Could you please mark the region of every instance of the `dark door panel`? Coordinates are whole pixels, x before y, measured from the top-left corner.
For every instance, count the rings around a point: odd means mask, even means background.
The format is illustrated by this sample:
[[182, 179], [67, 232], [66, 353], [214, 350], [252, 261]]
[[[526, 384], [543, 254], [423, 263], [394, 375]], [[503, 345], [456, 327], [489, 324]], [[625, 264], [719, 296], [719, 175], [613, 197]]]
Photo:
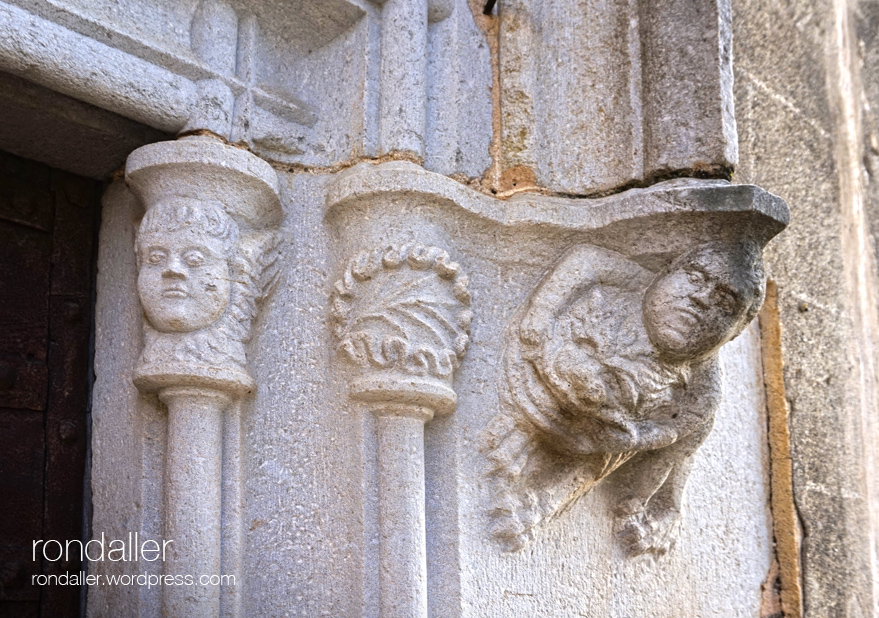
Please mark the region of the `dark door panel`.
[[88, 437], [95, 237], [100, 183], [0, 152], [0, 493], [3, 513], [0, 517], [0, 616], [26, 616], [59, 617], [80, 615], [82, 588], [75, 586], [36, 586], [33, 576], [80, 572], [79, 559], [51, 561], [33, 555], [33, 541], [57, 540], [63, 542], [83, 538], [83, 489]]

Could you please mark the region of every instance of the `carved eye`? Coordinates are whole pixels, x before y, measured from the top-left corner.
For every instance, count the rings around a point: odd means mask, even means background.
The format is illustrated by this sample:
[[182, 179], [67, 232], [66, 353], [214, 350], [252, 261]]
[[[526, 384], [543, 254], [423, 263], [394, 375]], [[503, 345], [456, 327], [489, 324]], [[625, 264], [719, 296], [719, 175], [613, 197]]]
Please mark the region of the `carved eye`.
[[147, 260], [149, 264], [156, 265], [163, 263], [167, 257], [165, 252], [160, 250], [150, 250]]
[[688, 280], [692, 283], [697, 284], [703, 282], [705, 278], [704, 274], [702, 272], [695, 270], [687, 270], [686, 272]]
[[737, 300], [734, 294], [727, 290], [720, 288], [714, 290], [714, 298], [713, 300], [715, 304], [727, 313], [731, 314], [734, 313], [737, 305]]
[[199, 267], [205, 263], [205, 256], [200, 252], [196, 250], [192, 250], [185, 253], [183, 257], [184, 260], [189, 267]]

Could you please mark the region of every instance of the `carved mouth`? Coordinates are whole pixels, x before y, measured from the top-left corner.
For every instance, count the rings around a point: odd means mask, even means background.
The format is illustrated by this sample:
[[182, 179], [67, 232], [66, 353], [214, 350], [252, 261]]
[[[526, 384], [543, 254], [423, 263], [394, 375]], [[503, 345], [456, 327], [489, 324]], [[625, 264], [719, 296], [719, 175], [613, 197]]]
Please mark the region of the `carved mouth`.
[[175, 287], [164, 290], [162, 293], [162, 297], [167, 298], [171, 298], [180, 299], [188, 297], [188, 293], [185, 289], [178, 287]]
[[681, 306], [677, 306], [670, 310], [667, 319], [664, 320], [666, 329], [679, 337], [687, 337], [695, 325], [699, 324], [701, 319], [699, 313], [690, 307]]
[[695, 323], [700, 320], [700, 316], [698, 312], [691, 308], [686, 306], [680, 306], [676, 308], [676, 313], [683, 318], [689, 324]]

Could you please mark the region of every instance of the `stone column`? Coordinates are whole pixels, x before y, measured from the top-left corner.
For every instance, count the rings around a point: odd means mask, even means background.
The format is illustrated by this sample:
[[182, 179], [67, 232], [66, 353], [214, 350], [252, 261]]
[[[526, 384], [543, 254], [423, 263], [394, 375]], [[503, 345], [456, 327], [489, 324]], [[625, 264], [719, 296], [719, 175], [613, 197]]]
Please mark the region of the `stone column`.
[[382, 11], [380, 129], [380, 147], [383, 152], [408, 151], [420, 157], [424, 156], [426, 128], [428, 0], [387, 0]]
[[413, 154], [420, 158], [424, 158], [427, 135], [428, 57], [428, 24], [444, 20], [453, 12], [454, 0], [381, 0], [383, 4], [382, 16], [380, 86], [380, 148], [382, 153], [397, 151]]
[[341, 353], [359, 369], [348, 387], [351, 398], [367, 403], [377, 422], [377, 449], [379, 529], [379, 604], [381, 618], [427, 618], [427, 588], [424, 459], [424, 424], [437, 415], [451, 414], [457, 405], [457, 396], [451, 385], [454, 373], [466, 351], [471, 317], [467, 279], [443, 249], [413, 242], [360, 253], [350, 262], [342, 279], [336, 285], [331, 312]]
[[[168, 407], [168, 436], [165, 478], [165, 536], [174, 541], [165, 563], [165, 573], [175, 575], [190, 574], [194, 576], [220, 574], [222, 544], [219, 517], [221, 509], [222, 419], [232, 400], [232, 396], [224, 391], [197, 387], [169, 387], [159, 390], [159, 398]], [[163, 612], [169, 616], [218, 616], [220, 611], [220, 586], [198, 584], [191, 586], [163, 586]]]
[[426, 618], [427, 612], [424, 457], [424, 424], [433, 417], [433, 412], [425, 407], [388, 404], [371, 407], [377, 421], [377, 451], [379, 486], [379, 546], [380, 615], [389, 617]]
[[163, 565], [165, 575], [193, 577], [194, 585], [163, 586], [163, 614], [167, 616], [218, 616], [221, 610], [221, 588], [199, 578], [227, 574], [223, 560], [222, 509], [223, 427], [225, 414], [237, 414], [234, 402], [254, 392], [256, 385], [248, 370], [245, 349], [258, 308], [275, 283], [277, 244], [272, 228], [282, 217], [275, 173], [269, 165], [245, 151], [202, 136], [144, 146], [128, 156], [125, 179], [147, 209], [137, 234], [138, 291], [145, 315], [144, 346], [133, 380], [141, 391], [156, 393], [168, 410], [168, 436], [164, 475], [164, 539], [173, 543]]

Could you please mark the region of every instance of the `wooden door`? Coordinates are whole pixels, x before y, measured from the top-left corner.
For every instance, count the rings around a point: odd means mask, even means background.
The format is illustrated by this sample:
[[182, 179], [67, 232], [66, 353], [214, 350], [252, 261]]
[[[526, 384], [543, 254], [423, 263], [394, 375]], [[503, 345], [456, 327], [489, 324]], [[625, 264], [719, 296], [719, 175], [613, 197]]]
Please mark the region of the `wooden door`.
[[83, 495], [89, 428], [94, 264], [100, 183], [0, 152], [0, 616], [79, 616], [83, 590], [78, 586], [33, 586], [33, 575], [80, 572], [79, 559], [47, 561], [40, 554], [33, 560], [33, 541], [56, 539], [62, 542], [83, 538]]

